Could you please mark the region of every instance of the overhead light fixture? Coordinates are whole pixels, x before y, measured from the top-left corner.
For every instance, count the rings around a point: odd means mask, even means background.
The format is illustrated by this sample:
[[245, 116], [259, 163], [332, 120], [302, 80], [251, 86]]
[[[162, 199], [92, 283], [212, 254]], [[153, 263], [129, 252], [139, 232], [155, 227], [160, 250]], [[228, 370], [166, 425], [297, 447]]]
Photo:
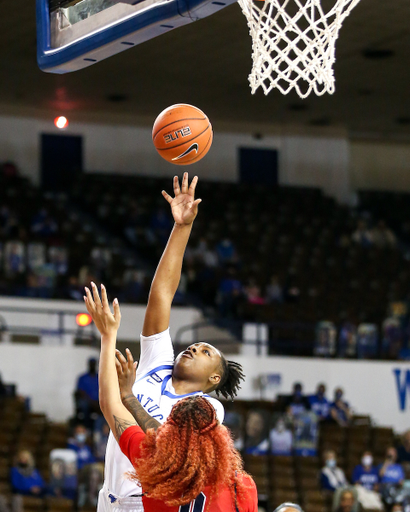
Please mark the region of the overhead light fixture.
[[76, 321], [77, 325], [81, 327], [85, 327], [91, 324], [92, 323], [92, 319], [90, 315], [86, 313], [81, 313], [76, 315]]
[[68, 127], [69, 123], [68, 119], [64, 116], [59, 116], [54, 119], [54, 123], [56, 127], [60, 129], [64, 129]]

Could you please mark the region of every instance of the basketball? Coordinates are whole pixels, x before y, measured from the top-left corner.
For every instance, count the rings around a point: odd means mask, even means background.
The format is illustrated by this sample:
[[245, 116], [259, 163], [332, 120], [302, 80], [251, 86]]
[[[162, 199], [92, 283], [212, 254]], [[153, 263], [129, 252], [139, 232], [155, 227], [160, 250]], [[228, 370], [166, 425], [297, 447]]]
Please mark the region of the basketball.
[[213, 133], [211, 124], [206, 114], [194, 106], [186, 104], [176, 104], [162, 111], [156, 119], [153, 126], [152, 136], [153, 142], [159, 154], [166, 160], [171, 163], [178, 165], [188, 165], [199, 161], [206, 155], [211, 146], [213, 138]]

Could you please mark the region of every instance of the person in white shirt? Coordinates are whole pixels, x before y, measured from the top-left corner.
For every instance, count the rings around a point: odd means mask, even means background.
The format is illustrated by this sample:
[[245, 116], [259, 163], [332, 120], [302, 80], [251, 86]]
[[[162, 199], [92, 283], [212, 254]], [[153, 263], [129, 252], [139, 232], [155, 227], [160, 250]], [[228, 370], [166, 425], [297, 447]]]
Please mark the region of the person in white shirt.
[[[175, 223], [152, 283], [141, 338], [141, 354], [132, 395], [122, 396], [123, 403], [130, 411], [135, 397], [152, 417], [161, 423], [165, 421], [175, 403], [188, 396], [199, 395], [206, 397], [215, 408], [219, 422], [223, 423], [224, 415], [223, 405], [216, 399], [207, 394], [214, 391], [219, 396], [234, 398], [244, 377], [241, 366], [237, 363], [226, 360], [222, 353], [211, 345], [204, 342], [193, 344], [175, 359], [169, 329], [169, 322], [172, 302], [180, 280], [183, 258], [186, 247], [198, 209], [199, 199], [195, 200], [195, 188], [198, 180], [196, 176], [188, 187], [188, 174], [185, 172], [180, 189], [178, 177], [174, 177], [174, 199], [163, 190], [162, 194], [170, 205]], [[127, 474], [133, 471], [133, 467], [127, 458], [121, 451], [113, 435], [110, 433], [105, 460], [105, 478], [104, 485], [99, 495], [97, 512], [113, 512], [123, 510], [142, 511], [141, 488], [135, 481], [127, 478]], [[122, 354], [117, 354], [121, 362], [126, 361]], [[121, 364], [118, 364], [119, 375], [121, 378]], [[93, 292], [97, 287], [92, 283]], [[91, 292], [86, 288], [87, 295]]]

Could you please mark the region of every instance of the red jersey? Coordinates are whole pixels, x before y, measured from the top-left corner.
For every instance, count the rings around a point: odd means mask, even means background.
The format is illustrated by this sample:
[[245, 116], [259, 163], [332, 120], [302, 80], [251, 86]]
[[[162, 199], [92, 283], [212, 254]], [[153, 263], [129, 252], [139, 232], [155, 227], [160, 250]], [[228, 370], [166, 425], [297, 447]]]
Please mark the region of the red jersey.
[[[228, 487], [221, 489], [217, 496], [212, 496], [210, 504], [207, 508], [207, 512], [257, 512], [258, 508], [258, 502], [256, 486], [252, 478], [246, 475], [240, 475], [239, 477], [249, 489], [248, 493], [245, 499], [238, 498], [237, 506], [233, 501], [231, 493]], [[144, 496], [143, 497], [144, 512], [204, 512], [207, 504], [207, 498], [211, 493], [211, 487], [206, 487], [196, 499], [190, 504], [178, 506], [168, 506], [163, 502]], [[119, 442], [120, 448], [134, 466], [136, 458], [141, 458], [140, 446], [145, 436], [141, 428], [137, 426], [132, 426], [127, 428], [121, 436]]]

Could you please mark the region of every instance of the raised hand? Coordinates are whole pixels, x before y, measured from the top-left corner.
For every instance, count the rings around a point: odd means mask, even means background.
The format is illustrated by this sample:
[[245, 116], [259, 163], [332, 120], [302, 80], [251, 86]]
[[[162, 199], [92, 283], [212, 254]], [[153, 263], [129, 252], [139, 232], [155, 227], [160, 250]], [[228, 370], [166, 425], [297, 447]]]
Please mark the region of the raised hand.
[[91, 283], [92, 289], [92, 294], [87, 287], [85, 288], [86, 294], [84, 299], [88, 313], [90, 314], [95, 324], [101, 335], [107, 335], [116, 333], [120, 325], [121, 315], [119, 304], [117, 299], [114, 299], [113, 304], [114, 313], [111, 312], [107, 297], [106, 288], [101, 283], [101, 300], [98, 291], [97, 287], [93, 282]]
[[179, 180], [177, 176], [174, 177], [173, 184], [175, 197], [173, 198], [163, 190], [162, 194], [169, 204], [170, 204], [173, 217], [176, 224], [183, 225], [187, 225], [192, 224], [198, 212], [198, 206], [202, 199], [195, 199], [195, 189], [199, 178], [196, 175], [193, 179], [190, 186], [188, 188], [188, 173], [185, 171], [180, 189]]

